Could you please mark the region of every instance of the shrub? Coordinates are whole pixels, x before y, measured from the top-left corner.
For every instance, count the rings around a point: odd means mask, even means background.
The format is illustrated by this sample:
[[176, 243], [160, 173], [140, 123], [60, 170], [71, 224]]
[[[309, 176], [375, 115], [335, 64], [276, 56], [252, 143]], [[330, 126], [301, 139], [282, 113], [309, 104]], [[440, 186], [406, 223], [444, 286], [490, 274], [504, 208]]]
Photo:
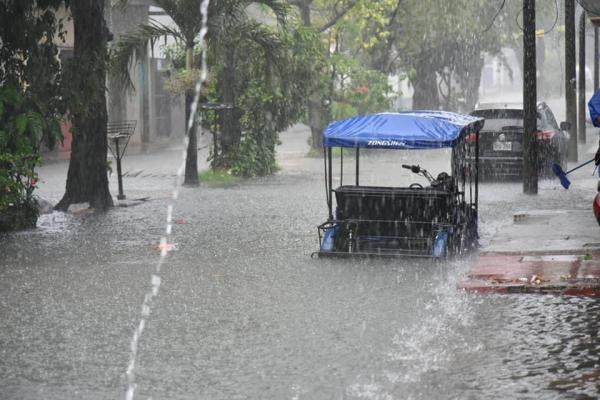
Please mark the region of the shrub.
[[7, 84], [0, 88], [0, 231], [34, 227], [38, 217], [37, 204], [33, 196], [33, 192], [37, 183], [38, 178], [34, 168], [40, 162], [39, 147], [43, 142], [52, 148], [57, 139], [61, 137], [59, 122], [57, 118], [46, 118], [44, 107], [21, 92], [16, 85]]

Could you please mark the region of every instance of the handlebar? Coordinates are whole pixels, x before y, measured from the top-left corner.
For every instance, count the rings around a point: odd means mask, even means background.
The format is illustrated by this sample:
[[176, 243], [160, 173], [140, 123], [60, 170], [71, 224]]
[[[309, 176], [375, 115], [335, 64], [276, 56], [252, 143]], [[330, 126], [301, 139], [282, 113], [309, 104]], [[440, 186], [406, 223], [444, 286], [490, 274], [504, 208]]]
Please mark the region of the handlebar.
[[417, 174], [421, 172], [422, 171], [419, 165], [409, 165], [403, 164], [402, 167], [403, 168], [411, 170], [413, 173], [417, 173]]
[[418, 165], [410, 165], [402, 164], [402, 168], [408, 169], [412, 172], [416, 174], [419, 174], [425, 177], [430, 183], [434, 181], [435, 180], [427, 170], [423, 169]]

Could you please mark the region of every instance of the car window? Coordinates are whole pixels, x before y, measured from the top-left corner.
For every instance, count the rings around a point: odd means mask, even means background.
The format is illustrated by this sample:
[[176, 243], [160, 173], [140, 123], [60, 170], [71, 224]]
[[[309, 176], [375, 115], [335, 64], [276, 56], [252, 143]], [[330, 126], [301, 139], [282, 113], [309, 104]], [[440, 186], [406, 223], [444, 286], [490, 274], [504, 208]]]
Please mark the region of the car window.
[[[471, 113], [472, 115], [485, 118], [485, 122], [482, 131], [500, 131], [509, 127], [514, 127], [523, 128], [523, 110], [513, 109], [488, 109], [486, 110], [476, 110]], [[547, 125], [543, 113], [538, 111], [537, 116], [537, 127], [539, 129]]]

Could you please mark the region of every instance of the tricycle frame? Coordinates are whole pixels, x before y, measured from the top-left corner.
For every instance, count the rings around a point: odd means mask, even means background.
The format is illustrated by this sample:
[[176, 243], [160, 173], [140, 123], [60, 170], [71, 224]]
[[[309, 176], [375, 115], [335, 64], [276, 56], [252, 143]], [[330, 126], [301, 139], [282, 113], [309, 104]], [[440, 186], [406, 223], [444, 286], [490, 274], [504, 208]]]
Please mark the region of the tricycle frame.
[[[451, 220], [445, 221], [382, 219], [371, 220], [367, 218], [339, 218], [339, 208], [334, 215], [333, 198], [336, 194], [336, 203], [339, 202], [340, 191], [344, 191], [343, 181], [344, 173], [344, 155], [343, 146], [340, 156], [340, 188], [333, 189], [333, 146], [324, 146], [324, 164], [326, 195], [328, 214], [327, 221], [317, 226], [320, 252], [316, 253], [319, 257], [375, 256], [394, 257], [424, 257], [443, 258], [463, 253], [477, 244], [477, 219], [479, 200], [479, 153], [478, 148], [479, 128], [468, 134], [474, 134], [474, 147], [467, 142], [466, 135], [452, 148], [452, 178], [454, 183], [452, 192], [447, 193], [448, 198], [452, 200]], [[390, 230], [395, 234], [404, 230], [410, 234], [394, 236], [378, 235], [372, 236], [375, 241], [397, 243], [399, 247], [387, 249], [376, 248], [363, 249], [358, 234], [360, 225], [370, 225], [394, 227]], [[324, 245], [328, 232], [335, 229], [348, 233], [347, 243], [341, 249], [336, 246], [328, 247]], [[360, 186], [360, 148], [356, 147], [354, 186], [348, 188], [364, 188], [366, 194], [361, 194], [363, 200], [367, 197], [370, 189], [378, 190], [383, 188]], [[446, 238], [443, 251], [436, 251], [435, 247], [441, 232], [445, 232]], [[466, 152], [474, 152], [474, 165], [464, 157], [458, 158], [458, 154]], [[429, 236], [411, 236], [410, 232], [423, 231], [430, 232]], [[462, 146], [462, 152], [457, 151], [458, 146]], [[467, 183], [469, 197], [467, 202]], [[400, 224], [403, 229], [397, 229]], [[423, 245], [413, 245], [419, 242]]]

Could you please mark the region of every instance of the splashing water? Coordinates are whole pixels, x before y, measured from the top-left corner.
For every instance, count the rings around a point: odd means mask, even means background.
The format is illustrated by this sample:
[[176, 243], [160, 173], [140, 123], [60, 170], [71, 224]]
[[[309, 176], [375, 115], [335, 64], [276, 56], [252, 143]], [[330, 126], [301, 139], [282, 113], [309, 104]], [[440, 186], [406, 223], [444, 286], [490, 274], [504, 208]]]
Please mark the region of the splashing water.
[[[200, 78], [196, 84], [194, 98], [191, 106], [190, 115], [187, 125], [186, 135], [183, 142], [182, 162], [177, 172], [175, 186], [172, 193], [171, 201], [167, 208], [166, 228], [165, 235], [161, 237], [159, 246], [160, 252], [159, 259], [151, 278], [151, 290], [145, 294], [141, 309], [141, 318], [131, 340], [130, 349], [131, 347], [130, 360], [126, 372], [128, 383], [126, 395], [126, 400], [133, 400], [137, 385], [135, 379], [135, 370], [137, 357], [137, 353], [139, 342], [145, 327], [146, 321], [150, 315], [152, 302], [155, 297], [159, 294], [161, 283], [161, 270], [169, 251], [170, 247], [167, 239], [172, 235], [173, 216], [174, 204], [178, 197], [187, 158], [187, 150], [189, 142], [189, 134], [194, 125], [195, 119], [194, 117], [197, 111], [201, 88], [207, 77], [206, 51], [202, 51], [201, 72]], [[199, 42], [200, 47], [204, 49], [205, 38], [207, 31], [207, 17], [210, 0], [202, 0], [200, 4], [200, 10], [202, 18]]]

